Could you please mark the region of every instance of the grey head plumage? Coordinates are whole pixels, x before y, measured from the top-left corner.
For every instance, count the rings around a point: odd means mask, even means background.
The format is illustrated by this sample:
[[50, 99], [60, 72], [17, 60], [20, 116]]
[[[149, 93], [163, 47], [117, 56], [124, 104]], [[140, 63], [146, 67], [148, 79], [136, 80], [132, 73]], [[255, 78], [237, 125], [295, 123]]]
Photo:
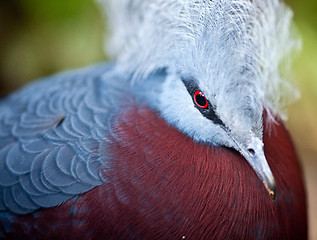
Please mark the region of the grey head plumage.
[[[167, 69], [168, 75], [162, 86], [162, 93], [159, 98], [158, 110], [167, 121], [197, 141], [235, 148], [243, 155], [256, 172], [273, 197], [275, 189], [275, 181], [264, 155], [262, 138], [263, 126], [262, 113], [266, 109], [269, 121], [274, 121], [274, 116], [285, 117], [284, 110], [286, 96], [296, 96], [296, 91], [285, 78], [289, 65], [289, 55], [301, 45], [291, 28], [292, 11], [279, 0], [199, 0], [195, 1], [185, 0], [98, 0], [106, 12], [112, 36], [107, 44], [108, 53], [117, 59], [118, 70], [133, 75], [133, 81], [141, 81], [159, 69]], [[194, 94], [198, 91], [208, 102], [208, 112], [197, 107]]]

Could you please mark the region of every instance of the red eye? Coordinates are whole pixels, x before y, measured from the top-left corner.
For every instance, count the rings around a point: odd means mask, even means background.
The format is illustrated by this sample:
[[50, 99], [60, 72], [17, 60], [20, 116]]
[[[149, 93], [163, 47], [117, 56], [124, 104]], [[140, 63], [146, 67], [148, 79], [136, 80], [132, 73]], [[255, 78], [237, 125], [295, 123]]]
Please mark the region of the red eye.
[[202, 92], [198, 91], [196, 91], [194, 95], [194, 100], [197, 106], [199, 106], [201, 108], [206, 109], [208, 106], [208, 102], [206, 98]]

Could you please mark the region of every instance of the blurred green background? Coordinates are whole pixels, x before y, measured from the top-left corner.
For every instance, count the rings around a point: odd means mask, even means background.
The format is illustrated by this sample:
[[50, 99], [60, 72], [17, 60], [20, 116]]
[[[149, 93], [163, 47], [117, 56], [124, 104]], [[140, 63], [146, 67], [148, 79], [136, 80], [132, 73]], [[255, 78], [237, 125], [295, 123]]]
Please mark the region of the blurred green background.
[[[103, 19], [93, 0], [56, 0], [52, 1], [34, 0], [0, 0], [0, 96], [8, 93], [29, 81], [62, 70], [79, 67], [95, 62], [107, 60], [103, 53], [103, 42], [104, 32]], [[317, 106], [317, 0], [287, 0], [286, 2], [293, 8], [295, 22], [303, 41], [303, 50], [294, 63], [294, 70], [302, 98], [289, 107], [289, 120], [287, 124], [295, 143], [303, 165], [307, 185], [310, 221], [310, 239], [317, 239]]]
[[0, 0], [0, 91], [7, 92], [35, 78], [47, 75], [65, 69], [79, 67], [87, 64], [105, 59], [103, 52], [103, 29], [102, 18], [98, 9], [92, 0], [55, 0], [51, 1], [31, 0]]

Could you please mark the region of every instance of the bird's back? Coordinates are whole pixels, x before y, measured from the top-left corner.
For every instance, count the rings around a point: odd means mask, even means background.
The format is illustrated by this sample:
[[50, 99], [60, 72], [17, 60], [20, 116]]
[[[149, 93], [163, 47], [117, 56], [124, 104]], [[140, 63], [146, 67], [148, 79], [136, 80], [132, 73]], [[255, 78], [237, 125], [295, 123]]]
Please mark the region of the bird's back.
[[[106, 81], [101, 80], [102, 74], [111, 74], [111, 65], [99, 64], [101, 65], [55, 75], [47, 79], [33, 83], [7, 97], [0, 102], [0, 211], [9, 211], [19, 214], [26, 214], [37, 210], [42, 207], [50, 207], [58, 205], [65, 201], [91, 189], [103, 182], [99, 172], [102, 161], [99, 154], [92, 154], [107, 132], [109, 119], [116, 109], [110, 105], [109, 99], [110, 91], [102, 85], [107, 85]], [[114, 84], [118, 84], [115, 76], [112, 76]]]

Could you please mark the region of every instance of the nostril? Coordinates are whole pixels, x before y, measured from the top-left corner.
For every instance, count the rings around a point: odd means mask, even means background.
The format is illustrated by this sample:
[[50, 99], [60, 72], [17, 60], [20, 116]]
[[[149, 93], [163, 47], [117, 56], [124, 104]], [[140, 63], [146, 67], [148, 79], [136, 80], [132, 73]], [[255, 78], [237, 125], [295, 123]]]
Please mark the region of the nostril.
[[251, 155], [254, 156], [255, 154], [255, 150], [251, 148], [248, 149], [248, 150]]

